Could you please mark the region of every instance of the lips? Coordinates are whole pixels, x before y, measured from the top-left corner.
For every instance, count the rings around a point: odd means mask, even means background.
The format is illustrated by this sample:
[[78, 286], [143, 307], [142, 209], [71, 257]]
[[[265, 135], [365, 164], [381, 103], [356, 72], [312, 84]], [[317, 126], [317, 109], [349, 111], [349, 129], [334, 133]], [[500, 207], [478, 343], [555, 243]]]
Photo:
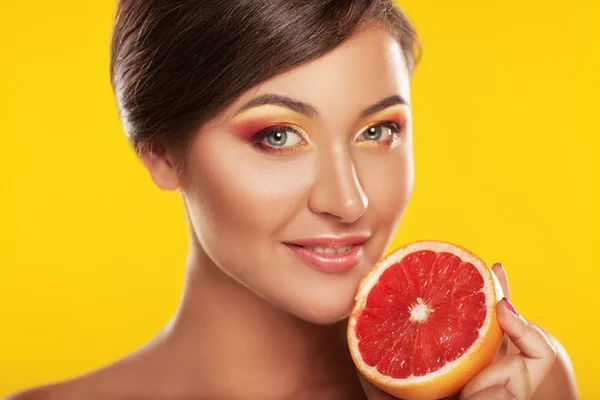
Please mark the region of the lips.
[[322, 246], [315, 247], [307, 246], [303, 246], [304, 248], [315, 252], [321, 254], [325, 254], [332, 255], [345, 253], [349, 251], [354, 245], [346, 245], [348, 246], [338, 248], [328, 247], [320, 247]]
[[325, 272], [345, 272], [357, 266], [363, 257], [364, 245], [368, 237], [356, 235], [338, 238], [328, 237], [304, 239], [292, 242], [284, 243], [293, 253], [298, 259], [309, 266]]
[[333, 237], [324, 237], [310, 238], [298, 240], [291, 242], [286, 242], [289, 244], [306, 247], [320, 247], [331, 248], [336, 249], [351, 245], [359, 245], [365, 243], [369, 236], [359, 235], [354, 235], [352, 236], [346, 236], [337, 238]]

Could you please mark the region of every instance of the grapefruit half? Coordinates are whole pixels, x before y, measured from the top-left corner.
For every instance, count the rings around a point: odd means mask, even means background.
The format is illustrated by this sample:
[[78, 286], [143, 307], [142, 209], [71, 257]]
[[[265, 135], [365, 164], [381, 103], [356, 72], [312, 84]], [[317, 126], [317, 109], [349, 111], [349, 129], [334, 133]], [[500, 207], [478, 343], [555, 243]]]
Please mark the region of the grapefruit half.
[[454, 244], [435, 241], [422, 241], [409, 244], [394, 251], [374, 266], [361, 282], [355, 298], [356, 302], [349, 319], [347, 336], [351, 355], [359, 371], [376, 386], [397, 397], [407, 400], [432, 400], [454, 395], [482, 369], [492, 362], [503, 340], [503, 333], [496, 319], [496, 304], [504, 297], [499, 282], [485, 262], [469, 251]]

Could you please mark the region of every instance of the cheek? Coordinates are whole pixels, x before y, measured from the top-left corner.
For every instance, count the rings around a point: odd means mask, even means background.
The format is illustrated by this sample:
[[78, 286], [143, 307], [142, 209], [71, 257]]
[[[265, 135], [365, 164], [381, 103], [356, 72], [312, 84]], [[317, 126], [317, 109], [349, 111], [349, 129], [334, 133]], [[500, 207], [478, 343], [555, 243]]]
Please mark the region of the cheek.
[[400, 217], [406, 207], [413, 189], [414, 171], [412, 154], [407, 148], [384, 157], [371, 157], [361, 165], [361, 183], [369, 201], [369, 207], [373, 213], [377, 215], [380, 223], [384, 223], [388, 222], [392, 224]]
[[201, 222], [211, 226], [212, 232], [220, 232], [225, 242], [235, 236], [238, 241], [249, 242], [272, 237], [294, 216], [304, 200], [306, 191], [310, 186], [309, 175], [304, 173], [310, 160], [297, 159], [283, 163], [276, 161], [265, 161], [260, 155], [252, 153], [246, 148], [242, 153], [230, 148], [214, 154], [209, 158], [200, 158], [191, 172], [196, 201], [196, 211]]

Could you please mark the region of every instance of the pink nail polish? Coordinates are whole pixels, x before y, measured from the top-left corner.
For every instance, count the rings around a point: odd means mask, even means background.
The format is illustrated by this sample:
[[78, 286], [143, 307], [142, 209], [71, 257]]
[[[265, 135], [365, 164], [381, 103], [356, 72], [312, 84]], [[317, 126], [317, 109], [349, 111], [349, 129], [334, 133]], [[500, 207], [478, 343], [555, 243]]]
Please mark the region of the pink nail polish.
[[508, 308], [514, 315], [518, 316], [519, 314], [515, 308], [512, 304], [508, 299], [504, 298], [505, 301]]

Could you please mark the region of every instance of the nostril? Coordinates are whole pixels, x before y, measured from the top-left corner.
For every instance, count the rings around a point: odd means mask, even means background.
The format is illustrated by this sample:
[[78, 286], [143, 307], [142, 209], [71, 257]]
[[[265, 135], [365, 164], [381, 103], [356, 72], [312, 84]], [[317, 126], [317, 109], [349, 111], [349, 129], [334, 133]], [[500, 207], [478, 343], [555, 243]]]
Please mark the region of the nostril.
[[368, 205], [368, 199], [360, 189], [352, 195], [341, 195], [332, 191], [321, 193], [321, 199], [313, 195], [311, 201], [310, 207], [313, 212], [322, 215], [326, 215], [338, 221], [348, 223], [352, 223], [361, 217], [366, 212]]
[[361, 217], [367, 209], [368, 203], [367, 197], [363, 190], [355, 170], [353, 163], [343, 155], [345, 159], [339, 159], [335, 160], [335, 157], [330, 157], [326, 159], [321, 167], [315, 181], [308, 198], [309, 208], [316, 214], [332, 216], [335, 220], [347, 223], [352, 223]]

